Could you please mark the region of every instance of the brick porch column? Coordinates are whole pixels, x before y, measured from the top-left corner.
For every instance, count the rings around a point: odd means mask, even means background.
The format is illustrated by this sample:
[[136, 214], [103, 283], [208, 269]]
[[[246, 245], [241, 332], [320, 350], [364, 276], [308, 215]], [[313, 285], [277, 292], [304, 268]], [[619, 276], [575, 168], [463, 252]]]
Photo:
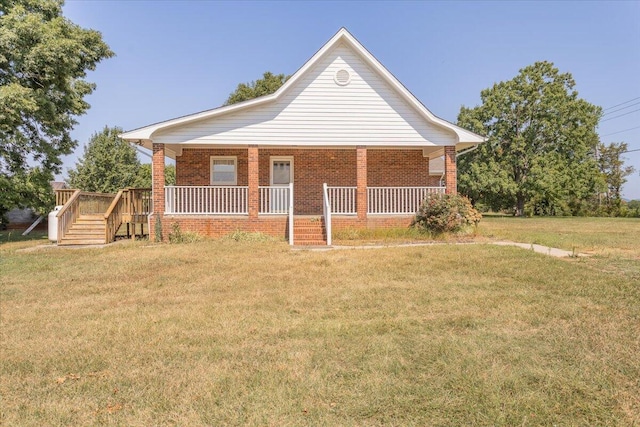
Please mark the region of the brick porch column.
[[367, 215], [367, 150], [366, 146], [356, 146], [357, 154], [357, 194], [356, 199], [357, 217], [359, 221], [366, 221]]
[[165, 185], [165, 148], [164, 144], [153, 143], [152, 166], [152, 189], [153, 211], [154, 215], [164, 215], [165, 207], [165, 193], [164, 189]]
[[249, 219], [257, 219], [259, 210], [259, 172], [258, 168], [259, 162], [259, 154], [257, 145], [249, 145], [248, 150], [248, 211]]
[[446, 188], [445, 192], [448, 194], [457, 194], [457, 174], [456, 157], [456, 153], [455, 146], [445, 146], [444, 164], [445, 176], [445, 184]]

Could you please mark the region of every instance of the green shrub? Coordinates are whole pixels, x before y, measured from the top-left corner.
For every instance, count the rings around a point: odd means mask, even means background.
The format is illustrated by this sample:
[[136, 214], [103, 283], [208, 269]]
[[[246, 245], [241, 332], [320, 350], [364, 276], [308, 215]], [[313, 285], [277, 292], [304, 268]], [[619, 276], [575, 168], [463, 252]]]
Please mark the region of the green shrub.
[[483, 216], [474, 208], [466, 197], [458, 195], [444, 194], [435, 194], [429, 196], [422, 204], [412, 224], [416, 228], [429, 231], [436, 234], [450, 232], [455, 233], [465, 231], [471, 226], [476, 226]]
[[173, 244], [178, 243], [191, 243], [196, 242], [202, 240], [202, 236], [196, 233], [192, 232], [185, 232], [181, 231], [179, 223], [175, 222], [172, 225], [172, 231], [168, 234], [169, 242]]

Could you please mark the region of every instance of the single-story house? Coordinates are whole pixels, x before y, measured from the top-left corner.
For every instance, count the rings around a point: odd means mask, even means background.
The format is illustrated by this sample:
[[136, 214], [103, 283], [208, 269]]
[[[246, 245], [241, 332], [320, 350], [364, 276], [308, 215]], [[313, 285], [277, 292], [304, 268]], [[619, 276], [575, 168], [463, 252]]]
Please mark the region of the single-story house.
[[[331, 244], [331, 229], [350, 227], [408, 226], [423, 199], [430, 193], [456, 193], [456, 153], [483, 142], [485, 138], [435, 116], [343, 27], [273, 94], [254, 99], [153, 124], [124, 133], [122, 138], [151, 150], [153, 167], [152, 210], [149, 228], [152, 240], [158, 221], [165, 237], [176, 222], [184, 232], [188, 230], [211, 236], [220, 236], [237, 230], [256, 231], [289, 238], [291, 244]], [[176, 160], [176, 186], [165, 186], [164, 171], [166, 157]], [[430, 173], [430, 159], [440, 170]]]

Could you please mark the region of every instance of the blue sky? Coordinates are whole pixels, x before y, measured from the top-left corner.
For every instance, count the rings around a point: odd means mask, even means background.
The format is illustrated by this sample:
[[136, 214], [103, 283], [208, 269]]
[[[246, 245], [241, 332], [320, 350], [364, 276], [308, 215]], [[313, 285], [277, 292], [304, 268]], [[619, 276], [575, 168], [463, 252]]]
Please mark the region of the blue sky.
[[[256, 81], [265, 71], [292, 74], [343, 25], [417, 97], [436, 115], [455, 123], [461, 105], [474, 106], [480, 102], [480, 92], [496, 82], [511, 79], [522, 68], [539, 60], [550, 60], [563, 72], [572, 72], [580, 97], [604, 108], [625, 104], [606, 110], [599, 131], [603, 142], [622, 141], [629, 143], [629, 149], [640, 149], [640, 103], [640, 77], [640, 1], [614, 2], [303, 2], [125, 1], [66, 0], [64, 15], [80, 26], [99, 30], [117, 56], [101, 63], [88, 79], [97, 84], [97, 89], [88, 99], [92, 107], [79, 121], [72, 135], [80, 142], [75, 154], [65, 158], [64, 171], [73, 166], [91, 135], [105, 126], [119, 126], [127, 130], [221, 105], [240, 82]], [[624, 187], [624, 197], [640, 199], [640, 176], [638, 170]], [[640, 151], [626, 154], [627, 162], [640, 171]]]

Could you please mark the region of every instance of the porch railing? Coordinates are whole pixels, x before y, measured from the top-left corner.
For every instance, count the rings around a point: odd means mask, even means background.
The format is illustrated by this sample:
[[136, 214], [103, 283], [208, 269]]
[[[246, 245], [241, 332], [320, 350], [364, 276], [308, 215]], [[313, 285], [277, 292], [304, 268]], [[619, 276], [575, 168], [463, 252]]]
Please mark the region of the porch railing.
[[331, 247], [332, 241], [332, 213], [331, 200], [329, 194], [329, 188], [326, 183], [323, 183], [323, 214], [325, 223], [326, 237], [327, 245]]
[[241, 215], [248, 214], [248, 186], [167, 186], [165, 189], [165, 214], [236, 214]]
[[290, 190], [290, 186], [285, 187], [263, 186], [259, 186], [259, 214], [286, 214], [289, 212]]
[[368, 202], [367, 211], [368, 214], [415, 214], [418, 210], [422, 202], [431, 194], [440, 194], [445, 192], [445, 187], [367, 187], [367, 198]]
[[342, 215], [353, 215], [357, 214], [356, 202], [357, 198], [357, 187], [326, 187], [327, 196], [330, 206], [331, 213]]

